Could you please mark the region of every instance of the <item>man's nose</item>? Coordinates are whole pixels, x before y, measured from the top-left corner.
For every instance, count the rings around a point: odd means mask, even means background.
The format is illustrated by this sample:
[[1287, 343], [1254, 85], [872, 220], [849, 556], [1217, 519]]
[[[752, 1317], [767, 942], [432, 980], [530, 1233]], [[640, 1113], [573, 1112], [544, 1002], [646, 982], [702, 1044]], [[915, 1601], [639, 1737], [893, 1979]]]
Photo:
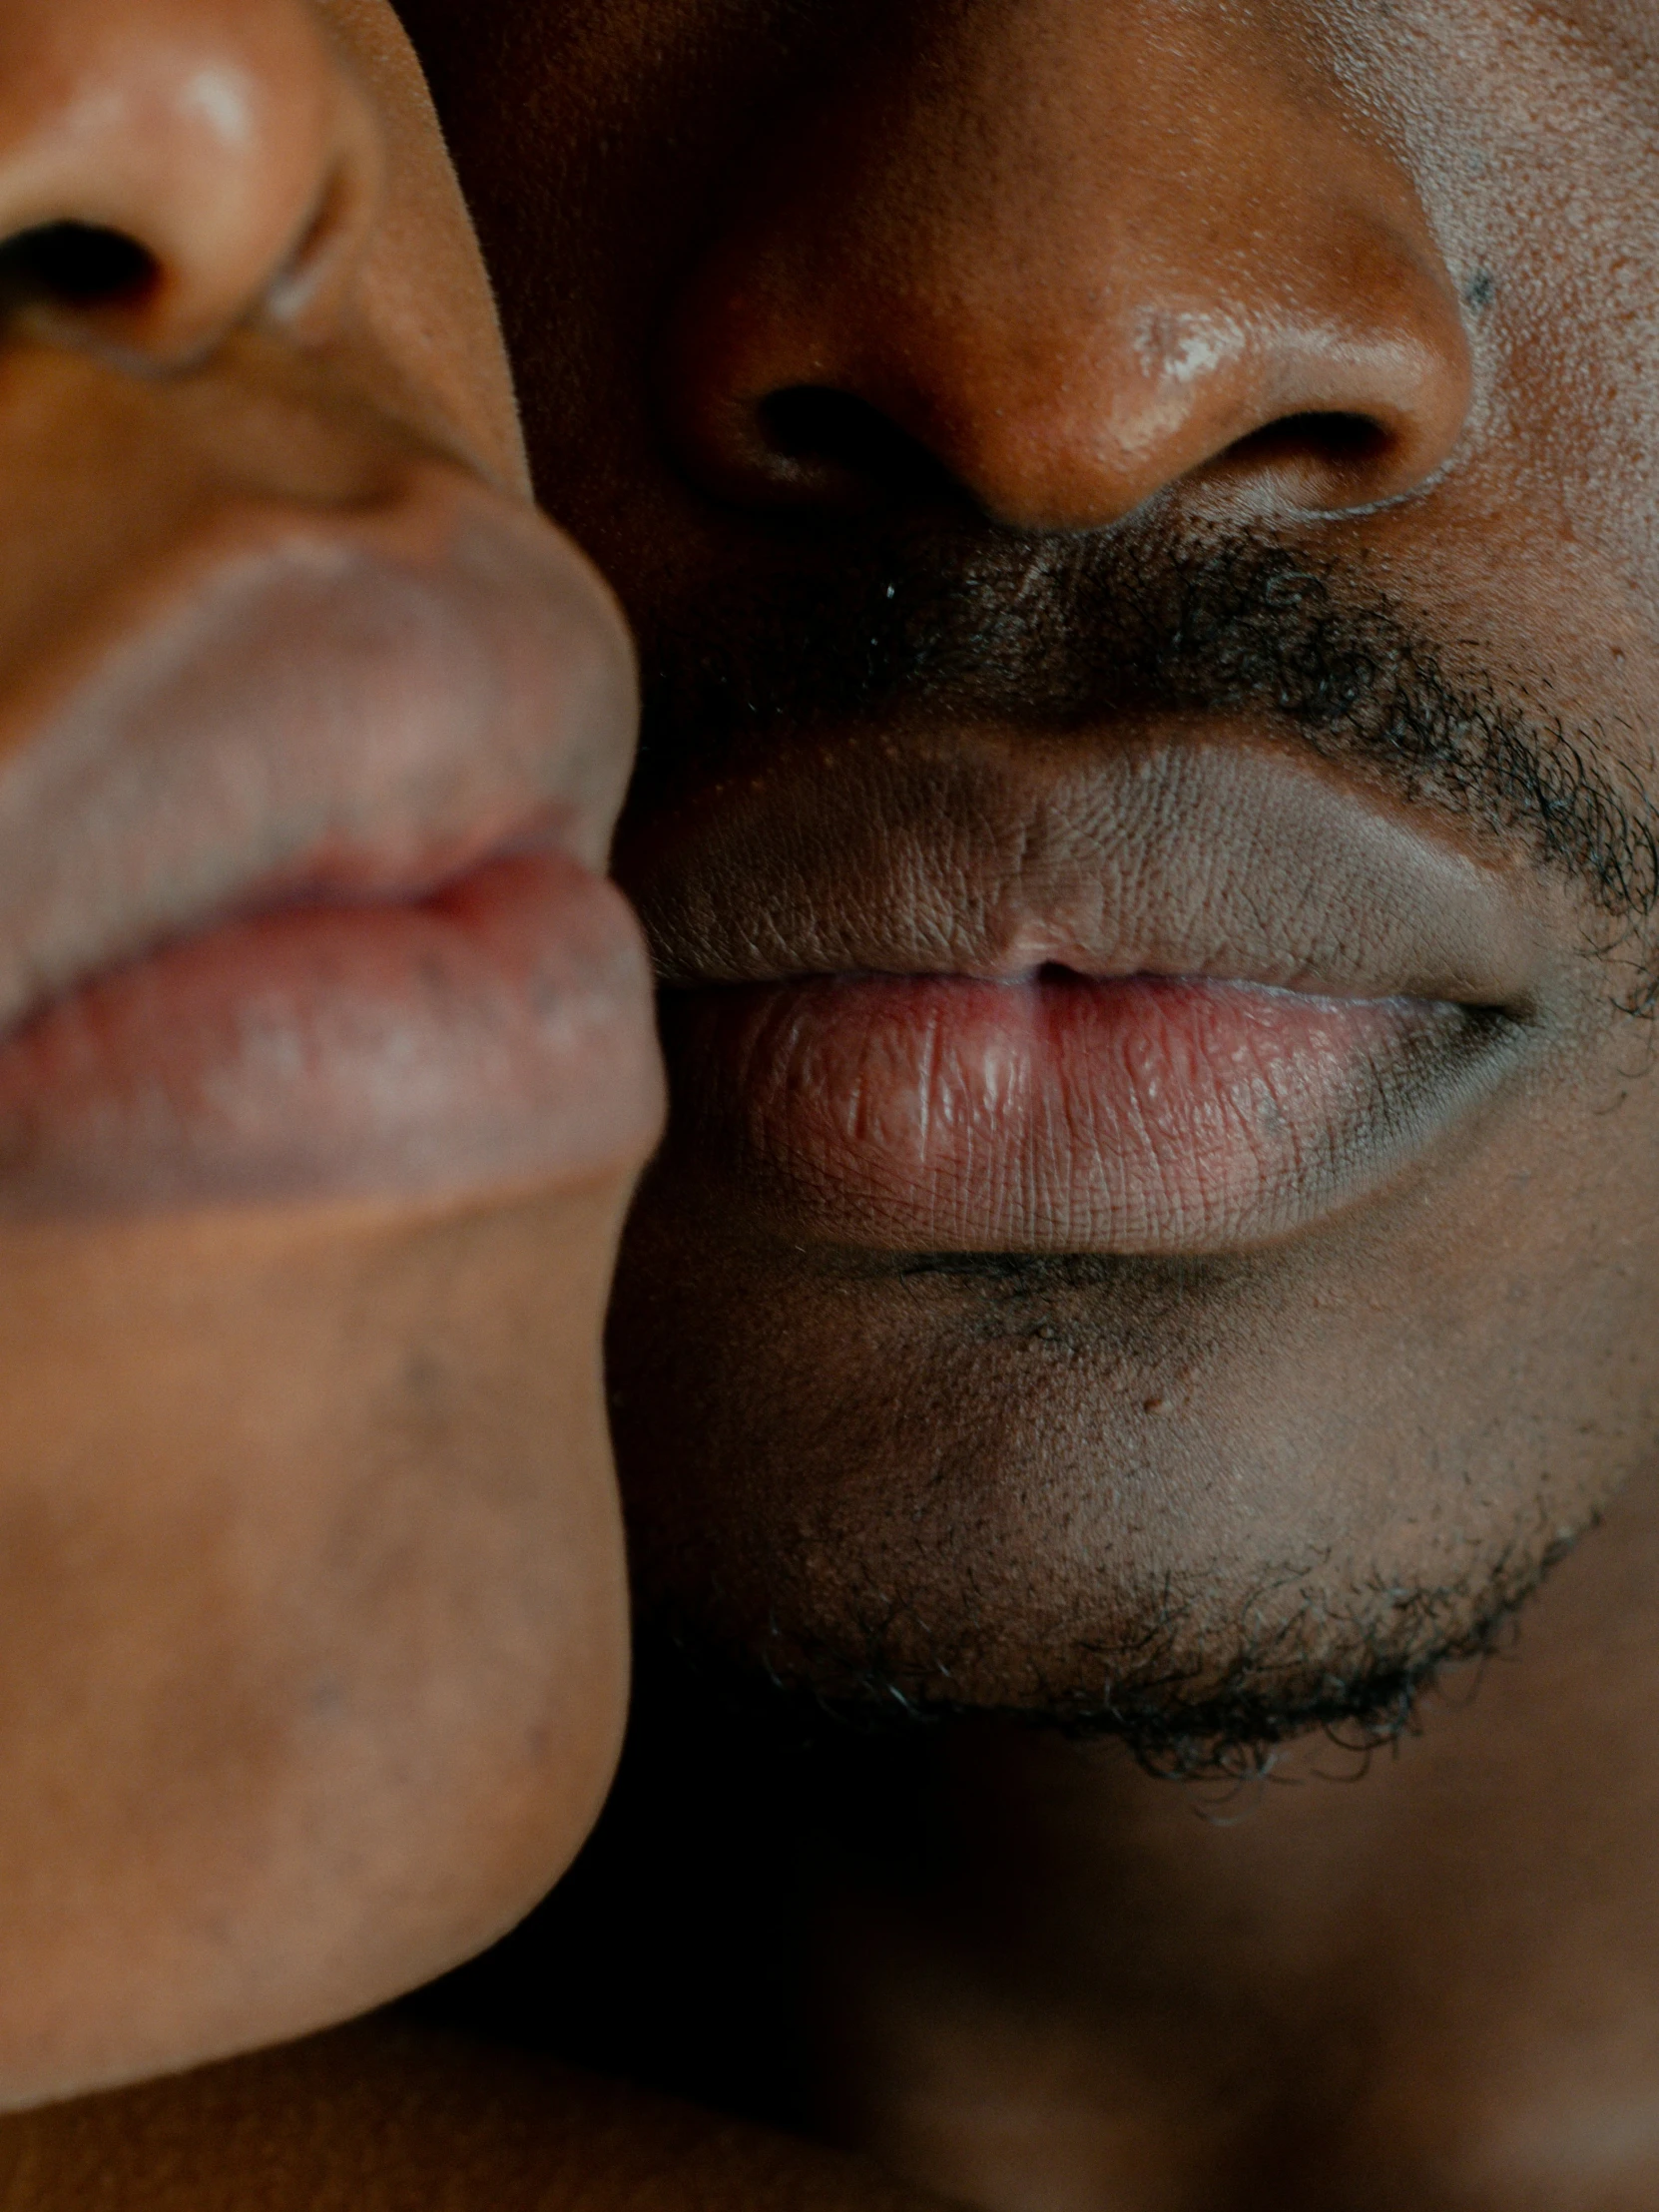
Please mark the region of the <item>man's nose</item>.
[[0, 7], [0, 298], [9, 314], [60, 339], [94, 341], [161, 362], [193, 358], [239, 320], [269, 305], [298, 310], [360, 235], [372, 197], [376, 157], [372, 120], [304, 0], [5, 0]]
[[706, 485], [745, 504], [842, 505], [944, 475], [995, 520], [1032, 530], [1102, 527], [1176, 483], [1258, 512], [1346, 510], [1402, 494], [1430, 477], [1455, 447], [1469, 402], [1470, 364], [1458, 298], [1406, 173], [1379, 139], [1361, 128], [1309, 50], [1266, 10], [1144, 0], [923, 0], [893, 14], [833, 91], [792, 121], [737, 181], [728, 216], [694, 272], [672, 324], [666, 398], [683, 454]]

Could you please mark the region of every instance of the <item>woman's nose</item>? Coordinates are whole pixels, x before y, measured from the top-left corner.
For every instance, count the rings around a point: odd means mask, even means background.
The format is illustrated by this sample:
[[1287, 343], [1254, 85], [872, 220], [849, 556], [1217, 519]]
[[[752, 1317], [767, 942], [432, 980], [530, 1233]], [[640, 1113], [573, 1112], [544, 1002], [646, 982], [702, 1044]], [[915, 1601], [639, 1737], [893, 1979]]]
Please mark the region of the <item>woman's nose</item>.
[[313, 297], [362, 232], [374, 191], [377, 140], [369, 112], [304, 0], [5, 0], [0, 9], [0, 296], [8, 313], [60, 341], [101, 343], [161, 364], [195, 358], [236, 322], [262, 310], [294, 313]]
[[830, 505], [948, 479], [996, 521], [1033, 530], [1101, 527], [1177, 482], [1269, 512], [1347, 509], [1406, 492], [1434, 472], [1456, 445], [1470, 397], [1470, 365], [1458, 298], [1404, 171], [1310, 62], [1287, 11], [1141, 0], [975, 0], [970, 8], [917, 0], [868, 39], [840, 84], [818, 96], [735, 185], [726, 220], [690, 278], [669, 338], [668, 405], [688, 465], [711, 489], [747, 505]]

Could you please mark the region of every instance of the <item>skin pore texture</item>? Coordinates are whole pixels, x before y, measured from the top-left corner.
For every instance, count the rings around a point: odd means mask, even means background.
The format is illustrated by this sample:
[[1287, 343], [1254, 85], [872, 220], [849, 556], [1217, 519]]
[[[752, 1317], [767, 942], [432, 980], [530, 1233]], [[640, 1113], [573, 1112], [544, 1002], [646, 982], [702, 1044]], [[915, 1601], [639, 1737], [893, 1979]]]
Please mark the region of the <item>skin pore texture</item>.
[[[1592, 112], [1614, 64], [1582, 27], [1476, 8], [1423, 16], [927, 5], [879, 15], [692, 7], [496, 11], [445, 39], [442, 8], [414, 17], [503, 299], [541, 492], [614, 582], [640, 636], [648, 702], [643, 760], [616, 852], [693, 1035], [669, 1060], [680, 1118], [635, 1210], [612, 1323], [616, 1430], [641, 1595], [701, 1635], [849, 1691], [873, 1668], [911, 1698], [1069, 1709], [1172, 1682], [1199, 1705], [1251, 1685], [1298, 1708], [1376, 1664], [1393, 1673], [1478, 1625], [1603, 1504], [1649, 1441], [1648, 1307], [1646, 1026], [1616, 1013], [1642, 952], [1642, 871], [1604, 921], [1595, 886], [1643, 831], [1646, 519], [1619, 441], [1645, 432], [1642, 324], [1573, 313], [1547, 250], [1546, 193], [1586, 185], [1587, 151], [1551, 164], [1530, 133], [1544, 87]], [[1019, 1191], [1000, 1220], [949, 1218], [973, 1164], [843, 1127], [908, 1206], [868, 1196], [803, 1121], [829, 1088], [808, 1059], [802, 1117], [756, 1129], [733, 1104], [743, 1079], [694, 1028], [736, 983], [908, 972], [1026, 977], [1048, 965], [1074, 974], [1156, 968], [1462, 1007], [1458, 1043], [1397, 1155], [1386, 1107], [1306, 1222], [1249, 1206], [1195, 1223]], [[1425, 890], [1402, 864], [1367, 878], [1312, 797], [1335, 780], [1355, 837], [1410, 836], [1424, 876], [1462, 859], [1473, 882]], [[1305, 1190], [1320, 1176], [1324, 1116], [1282, 1116], [1289, 1155], [1235, 1148], [1234, 1169]], [[1644, 213], [1609, 113], [1599, 226], [1635, 243]], [[528, 87], [485, 136], [470, 118], [511, 75]], [[973, 1140], [968, 1076], [931, 1122]], [[588, 271], [555, 319], [537, 272]], [[863, 1035], [814, 1031], [871, 1083]], [[1644, 78], [1622, 69], [1615, 112], [1637, 131]], [[1114, 860], [1135, 816], [1158, 819], [1147, 856]], [[1064, 1096], [1025, 1149], [1063, 1143]], [[1199, 785], [1201, 745], [1228, 781]]]
[[[671, 1112], [629, 1220], [609, 1308], [608, 1405], [646, 1661], [621, 1779], [575, 1872], [518, 1935], [394, 2021], [0, 2131], [19, 2204], [88, 2201], [78, 2147], [102, 2128], [113, 2203], [325, 2199], [307, 2144], [353, 2204], [427, 2205], [438, 2172], [504, 2204], [869, 2204], [908, 2187], [991, 2212], [1638, 2212], [1659, 2188], [1653, 1857], [1659, 1173], [1654, 1037], [1659, 24], [1636, 5], [1185, 0], [408, 0], [403, 8], [496, 288], [537, 498], [570, 542], [530, 520], [489, 304], [413, 64], [381, 9], [58, 0], [0, 31], [15, 177], [7, 460], [23, 562], [0, 607], [19, 918], [0, 905], [8, 1489], [17, 1645], [6, 1880], [26, 1901], [0, 2031], [13, 2104], [252, 2047], [358, 2011], [485, 1943], [559, 1876], [608, 1787], [623, 1694], [621, 1555], [595, 1350], [616, 1229], [659, 1109], [635, 938], [597, 875], [628, 769], [632, 678], [602, 574], [638, 642], [644, 724], [611, 857], [655, 960]], [[228, 82], [263, 88], [257, 178], [192, 170]], [[126, 89], [77, 106], [83, 68]]]
[[[600, 1333], [624, 1205], [663, 1118], [648, 964], [635, 920], [601, 875], [637, 733], [635, 662], [612, 597], [571, 543], [534, 515], [493, 304], [415, 61], [392, 15], [371, 0], [19, 0], [0, 20], [0, 462], [9, 532], [0, 606], [0, 1744], [8, 1784], [0, 1820], [0, 2199], [11, 2212], [162, 2208], [690, 2207], [727, 2188], [755, 2207], [910, 2206], [919, 2200], [855, 2161], [549, 2066], [489, 2057], [410, 2024], [324, 2035], [270, 2058], [229, 2059], [366, 2010], [490, 1942], [559, 1879], [611, 1783], [629, 1677], [623, 1547], [600, 1374]], [[174, 2077], [74, 2105], [51, 2101], [156, 2074]]]
[[635, 685], [627, 640], [602, 583], [531, 511], [491, 303], [413, 64], [387, 16], [368, 8], [22, 0], [0, 23], [0, 208], [7, 314], [0, 430], [9, 547], [0, 594], [0, 1582], [3, 1586], [0, 2102], [12, 2108], [301, 2034], [386, 1998], [509, 1927], [567, 1864], [608, 1785], [626, 1691], [623, 1562], [599, 1379], [598, 1336], [620, 1213], [660, 1115], [644, 965], [632, 919], [598, 875], [630, 762]]
[[[470, 2011], [579, 2057], [863, 2148], [921, 2185], [993, 2209], [1648, 2205], [1655, 2191], [1650, 1561], [1659, 1184], [1651, 1015], [1654, 887], [1655, 24], [1639, 7], [1476, 0], [1422, 7], [769, 0], [408, 0], [406, 9], [497, 285], [539, 494], [617, 589], [642, 648], [645, 734], [615, 859], [658, 958], [673, 1109], [626, 1236], [609, 1334], [613, 1415], [638, 1601], [683, 1677], [640, 1708], [627, 1781], [566, 1892], [465, 1990]], [[793, 1753], [726, 1677], [748, 1668], [901, 1726]], [[1161, 1780], [1120, 1747], [1030, 1731], [1021, 1713], [1130, 1739]]]

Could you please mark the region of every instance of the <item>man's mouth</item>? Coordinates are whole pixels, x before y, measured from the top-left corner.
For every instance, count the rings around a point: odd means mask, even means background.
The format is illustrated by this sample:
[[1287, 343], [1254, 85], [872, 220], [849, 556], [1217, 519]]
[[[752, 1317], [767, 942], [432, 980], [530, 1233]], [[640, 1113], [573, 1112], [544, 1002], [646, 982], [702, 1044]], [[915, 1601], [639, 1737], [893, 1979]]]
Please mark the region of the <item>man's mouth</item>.
[[670, 996], [665, 1029], [672, 1067], [686, 1078], [691, 1111], [725, 1121], [747, 1179], [835, 1243], [913, 1251], [1186, 1253], [1250, 1244], [1293, 1230], [1387, 1173], [1479, 1082], [1502, 1018], [1418, 998], [1345, 999], [1200, 977], [1093, 978], [1051, 968], [1009, 983], [962, 977], [851, 976]]
[[626, 766], [627, 655], [606, 642], [535, 521], [448, 468], [420, 464], [384, 507], [346, 518], [273, 509], [228, 518], [147, 587], [150, 602], [115, 616], [116, 643], [67, 684], [20, 687], [2, 710], [20, 725], [0, 763], [0, 1216], [19, 1217], [337, 1197], [427, 1200], [598, 1177], [643, 1156], [660, 1110], [644, 949], [623, 898], [597, 873]]
[[1531, 873], [1477, 861], [1332, 776], [1261, 745], [1209, 731], [1041, 756], [984, 734], [951, 733], [948, 771], [929, 784], [924, 750], [847, 746], [813, 784], [763, 776], [697, 821], [634, 840], [623, 861], [657, 949], [675, 1117], [667, 1162], [731, 1188], [784, 1237], [884, 1251], [1195, 1253], [1245, 1248], [1295, 1232], [1385, 1183], [1492, 1090], [1526, 1053], [1552, 988]]

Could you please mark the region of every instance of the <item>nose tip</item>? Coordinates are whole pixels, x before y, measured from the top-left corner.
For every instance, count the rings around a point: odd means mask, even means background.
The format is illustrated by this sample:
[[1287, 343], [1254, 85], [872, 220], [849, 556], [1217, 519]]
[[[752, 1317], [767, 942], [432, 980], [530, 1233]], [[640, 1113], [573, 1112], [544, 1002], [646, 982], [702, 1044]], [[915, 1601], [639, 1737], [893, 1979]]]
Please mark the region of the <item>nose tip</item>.
[[329, 273], [348, 258], [373, 196], [378, 151], [368, 111], [308, 10], [289, 0], [8, 0], [0, 11], [0, 292], [8, 309], [58, 340], [104, 344], [163, 364], [197, 356], [234, 323], [261, 309], [295, 314], [327, 289]]
[[[921, 321], [943, 333], [949, 319], [908, 302], [875, 306], [867, 289], [843, 320], [830, 291], [815, 284], [804, 315], [792, 316], [783, 281], [767, 284], [768, 310], [723, 329], [739, 287], [717, 283], [680, 323], [670, 402], [682, 452], [696, 476], [724, 499], [755, 506], [833, 508], [949, 491], [1003, 526], [1038, 532], [1105, 528], [1175, 483], [1195, 496], [1272, 513], [1350, 511], [1399, 496], [1428, 480], [1455, 449], [1469, 407], [1471, 363], [1453, 297], [1403, 255], [1359, 291], [1342, 316], [1255, 301], [1255, 312], [1130, 307], [1107, 332], [1089, 309], [1042, 326], [1035, 310], [981, 319], [957, 308], [954, 329], [925, 349], [908, 340], [888, 354], [866, 343], [871, 332]], [[825, 344], [826, 321], [855, 336], [843, 349]]]
[[758, 506], [833, 506], [949, 489], [1000, 524], [1036, 531], [1105, 527], [1166, 489], [1263, 513], [1354, 510], [1421, 486], [1458, 446], [1473, 378], [1459, 301], [1406, 173], [1330, 85], [1303, 80], [1300, 61], [1203, 0], [1171, 13], [1133, 0], [1103, 13], [1051, 0], [980, 0], [974, 9], [906, 13], [908, 31], [852, 70], [766, 148], [688, 277], [669, 326], [665, 386], [672, 428], [691, 473], [726, 500]]

